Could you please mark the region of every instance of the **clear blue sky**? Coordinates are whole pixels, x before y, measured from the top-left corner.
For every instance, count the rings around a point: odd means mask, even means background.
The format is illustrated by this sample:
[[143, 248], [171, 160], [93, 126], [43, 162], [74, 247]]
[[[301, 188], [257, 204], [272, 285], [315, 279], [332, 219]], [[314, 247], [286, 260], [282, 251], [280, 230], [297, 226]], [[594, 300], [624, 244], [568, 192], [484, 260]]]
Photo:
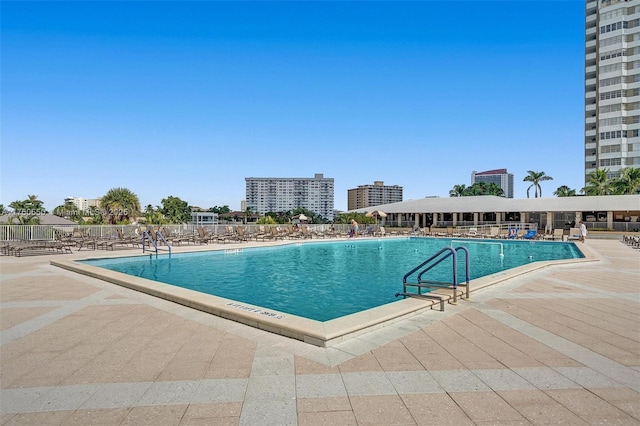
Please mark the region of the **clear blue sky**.
[[170, 194], [202, 208], [226, 205], [238, 210], [245, 195], [245, 177], [313, 177], [316, 172], [335, 179], [335, 207], [346, 210], [348, 189], [378, 180], [404, 187], [404, 200], [436, 195], [446, 197], [455, 184], [470, 185], [471, 172], [505, 167], [515, 175], [515, 198], [526, 198], [526, 170], [543, 171], [555, 180], [542, 183], [543, 195], [549, 197], [562, 184], [580, 190], [584, 177], [584, 1], [281, 2], [1, 2], [1, 202], [5, 205], [35, 193], [50, 211], [68, 196], [98, 198], [114, 187], [127, 187], [138, 195], [142, 205], [157, 205]]

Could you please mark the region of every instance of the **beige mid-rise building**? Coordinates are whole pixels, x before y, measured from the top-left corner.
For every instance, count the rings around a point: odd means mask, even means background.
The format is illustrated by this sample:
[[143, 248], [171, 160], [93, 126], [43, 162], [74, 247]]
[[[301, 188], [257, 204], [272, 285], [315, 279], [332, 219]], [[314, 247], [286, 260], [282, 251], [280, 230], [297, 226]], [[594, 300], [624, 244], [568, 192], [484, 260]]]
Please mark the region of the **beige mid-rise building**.
[[358, 209], [373, 206], [398, 202], [403, 201], [403, 187], [397, 185], [385, 186], [383, 181], [375, 181], [373, 185], [360, 185], [356, 188], [350, 189], [348, 191], [348, 210]]

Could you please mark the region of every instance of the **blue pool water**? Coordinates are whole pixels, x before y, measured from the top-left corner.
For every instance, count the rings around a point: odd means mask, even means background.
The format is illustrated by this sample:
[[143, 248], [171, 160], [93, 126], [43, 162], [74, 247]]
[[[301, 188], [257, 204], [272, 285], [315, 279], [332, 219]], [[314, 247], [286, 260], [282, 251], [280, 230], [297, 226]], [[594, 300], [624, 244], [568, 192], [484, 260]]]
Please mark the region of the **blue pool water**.
[[[214, 251], [154, 257], [132, 257], [113, 259], [87, 260], [88, 264], [267, 308], [321, 321], [325, 321], [399, 300], [394, 294], [402, 291], [402, 281], [404, 274], [441, 249], [451, 245], [451, 239], [409, 238], [384, 240], [372, 239], [350, 241], [292, 244], [287, 246], [250, 248], [237, 252]], [[506, 241], [502, 243], [504, 255], [500, 256], [501, 247], [497, 244], [461, 243], [454, 240], [454, 246], [464, 246], [469, 248], [471, 279], [477, 278], [536, 261], [584, 257], [573, 243], [529, 241]], [[451, 281], [452, 262], [448, 259], [429, 272], [428, 279]], [[459, 254], [459, 280], [464, 281], [464, 258]]]

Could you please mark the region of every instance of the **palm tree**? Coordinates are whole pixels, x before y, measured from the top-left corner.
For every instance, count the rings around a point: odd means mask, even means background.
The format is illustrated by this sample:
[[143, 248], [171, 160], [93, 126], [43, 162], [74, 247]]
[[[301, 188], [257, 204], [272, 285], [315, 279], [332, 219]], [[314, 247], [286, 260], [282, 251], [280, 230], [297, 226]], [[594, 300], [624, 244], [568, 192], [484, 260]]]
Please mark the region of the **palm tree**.
[[570, 188], [566, 185], [562, 185], [556, 189], [553, 194], [554, 195], [558, 197], [569, 197], [576, 196], [576, 190]]
[[247, 223], [248, 218], [252, 216], [252, 209], [251, 207], [247, 207], [244, 211], [243, 213], [244, 219], [244, 224], [248, 224]]
[[586, 186], [582, 190], [587, 196], [604, 195], [611, 195], [615, 193], [616, 189], [611, 179], [609, 179], [609, 169], [596, 169], [587, 176]]
[[529, 170], [528, 175], [522, 180], [526, 182], [531, 182], [531, 185], [527, 189], [527, 199], [530, 195], [530, 191], [531, 187], [535, 187], [535, 198], [538, 198], [538, 191], [542, 199], [542, 189], [540, 183], [542, 181], [553, 180], [553, 178], [545, 174], [545, 172], [537, 172]]
[[466, 189], [466, 185], [462, 184], [460, 185], [454, 185], [453, 189], [449, 191], [449, 196], [452, 197], [460, 197], [464, 195]]
[[640, 193], [640, 168], [627, 168], [623, 169], [619, 178], [614, 180], [613, 184], [615, 187], [618, 194], [624, 195], [628, 195]]
[[12, 222], [13, 218], [17, 219], [20, 224], [39, 224], [40, 220], [39, 216], [47, 213], [43, 205], [42, 201], [37, 199], [38, 195], [28, 195], [28, 198], [23, 201], [17, 200], [9, 204], [9, 207], [14, 210], [15, 216], [10, 218], [10, 222]]
[[101, 199], [101, 205], [108, 217], [110, 223], [114, 224], [121, 221], [134, 219], [140, 215], [140, 203], [136, 194], [126, 188], [117, 187], [109, 190]]

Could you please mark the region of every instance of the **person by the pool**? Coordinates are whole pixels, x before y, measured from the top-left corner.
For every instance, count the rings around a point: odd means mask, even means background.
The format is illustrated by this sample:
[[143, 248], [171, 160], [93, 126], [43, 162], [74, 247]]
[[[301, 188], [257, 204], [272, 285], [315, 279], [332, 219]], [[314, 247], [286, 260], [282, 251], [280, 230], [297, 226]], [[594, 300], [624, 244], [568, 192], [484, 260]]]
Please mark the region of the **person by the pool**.
[[358, 232], [358, 224], [354, 218], [351, 223], [351, 230], [350, 237], [356, 237]]
[[587, 229], [586, 224], [582, 221], [579, 222], [580, 226], [580, 241], [584, 243], [587, 235]]

